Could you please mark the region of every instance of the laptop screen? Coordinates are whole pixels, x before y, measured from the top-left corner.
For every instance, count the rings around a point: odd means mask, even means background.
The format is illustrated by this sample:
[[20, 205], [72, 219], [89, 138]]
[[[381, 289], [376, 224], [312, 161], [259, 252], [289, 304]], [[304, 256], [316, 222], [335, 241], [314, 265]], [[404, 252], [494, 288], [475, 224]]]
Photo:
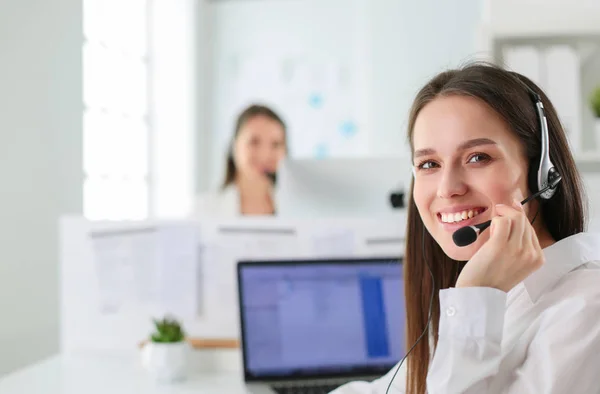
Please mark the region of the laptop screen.
[[262, 380], [301, 377], [331, 377], [384, 374], [404, 356], [404, 324], [405, 318], [401, 262], [397, 259], [380, 259], [267, 262], [241, 262], [238, 266], [238, 274], [244, 366], [246, 380]]

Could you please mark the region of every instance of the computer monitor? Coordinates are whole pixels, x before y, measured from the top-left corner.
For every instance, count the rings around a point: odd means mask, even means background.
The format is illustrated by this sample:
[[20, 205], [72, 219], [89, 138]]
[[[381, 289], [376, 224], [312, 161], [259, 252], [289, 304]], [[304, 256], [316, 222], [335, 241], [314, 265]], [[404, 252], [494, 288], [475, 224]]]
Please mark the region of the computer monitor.
[[287, 159], [282, 162], [277, 174], [277, 187], [276, 191], [277, 213], [278, 217], [362, 217], [387, 216], [403, 209], [406, 202], [406, 193], [409, 187], [412, 173], [410, 159], [404, 158], [340, 158], [338, 159]]
[[247, 382], [261, 381], [353, 377], [360, 376], [382, 376], [404, 356], [404, 324], [405, 320], [404, 289], [401, 259], [391, 258], [363, 259], [358, 258], [293, 261], [238, 262], [238, 286], [244, 373]]

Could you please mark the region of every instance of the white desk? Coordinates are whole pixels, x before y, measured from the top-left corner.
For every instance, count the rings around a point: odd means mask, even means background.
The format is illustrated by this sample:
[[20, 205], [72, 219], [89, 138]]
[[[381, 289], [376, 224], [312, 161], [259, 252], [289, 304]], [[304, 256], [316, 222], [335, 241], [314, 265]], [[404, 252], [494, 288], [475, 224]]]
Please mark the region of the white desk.
[[[0, 379], [0, 393], [5, 394], [151, 394], [200, 394], [211, 393], [246, 394], [241, 371], [236, 363], [239, 358], [239, 351], [228, 351], [228, 354], [196, 354], [192, 362], [192, 371], [186, 381], [167, 385], [157, 383], [141, 368], [138, 354], [57, 355], [8, 375]], [[213, 363], [217, 357], [219, 362], [230, 361], [229, 369], [215, 370], [218, 363]], [[213, 364], [200, 365], [208, 361]]]

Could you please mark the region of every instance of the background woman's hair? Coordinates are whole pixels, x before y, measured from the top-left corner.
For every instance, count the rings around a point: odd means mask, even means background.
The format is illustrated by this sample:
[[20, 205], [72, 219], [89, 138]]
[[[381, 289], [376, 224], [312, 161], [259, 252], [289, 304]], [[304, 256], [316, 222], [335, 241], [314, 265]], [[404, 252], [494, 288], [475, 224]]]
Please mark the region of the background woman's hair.
[[[416, 119], [422, 108], [437, 97], [454, 95], [474, 97], [485, 103], [499, 115], [520, 140], [530, 164], [537, 166], [541, 155], [541, 141], [539, 121], [534, 103], [524, 84], [541, 96], [548, 124], [550, 157], [563, 179], [553, 197], [541, 204], [541, 214], [552, 237], [557, 241], [585, 230], [586, 224], [587, 205], [584, 201], [583, 185], [556, 110], [542, 90], [526, 77], [490, 64], [472, 63], [462, 68], [443, 72], [432, 79], [417, 94], [410, 112], [408, 128], [408, 139], [413, 151], [413, 131]], [[406, 348], [410, 348], [422, 333], [427, 323], [433, 284], [427, 268], [427, 261], [434, 273], [435, 285], [431, 326], [430, 325], [434, 349], [438, 342], [439, 304], [439, 289], [453, 287], [464, 264], [449, 258], [425, 228], [413, 199], [414, 177], [409, 197], [407, 227], [407, 241], [404, 266], [406, 308], [407, 313]], [[426, 382], [431, 351], [429, 341], [424, 338], [415, 348], [407, 360], [407, 394], [425, 394]], [[420, 242], [424, 236], [424, 249]]]
[[268, 107], [261, 105], [253, 104], [248, 107], [238, 116], [233, 136], [229, 145], [226, 162], [225, 176], [222, 185], [223, 189], [232, 183], [233, 183], [237, 175], [237, 170], [233, 156], [234, 145], [241, 129], [249, 120], [257, 116], [263, 116], [277, 122], [282, 126], [284, 133], [285, 146], [287, 152], [287, 129], [285, 124], [281, 117]]

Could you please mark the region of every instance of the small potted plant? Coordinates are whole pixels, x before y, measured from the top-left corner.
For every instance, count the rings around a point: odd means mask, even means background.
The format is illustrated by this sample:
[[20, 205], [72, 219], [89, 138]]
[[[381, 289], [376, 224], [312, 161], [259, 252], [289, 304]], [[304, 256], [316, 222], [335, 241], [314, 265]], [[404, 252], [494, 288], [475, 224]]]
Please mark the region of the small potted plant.
[[597, 144], [597, 149], [600, 150], [600, 86], [598, 86], [593, 92], [590, 98], [590, 103], [592, 111], [595, 117], [595, 132]]
[[187, 370], [188, 344], [185, 338], [185, 334], [180, 323], [175, 319], [166, 317], [161, 320], [154, 319], [155, 332], [151, 334], [149, 342], [144, 345], [142, 352], [142, 362], [145, 368], [160, 382], [173, 382], [186, 379]]

